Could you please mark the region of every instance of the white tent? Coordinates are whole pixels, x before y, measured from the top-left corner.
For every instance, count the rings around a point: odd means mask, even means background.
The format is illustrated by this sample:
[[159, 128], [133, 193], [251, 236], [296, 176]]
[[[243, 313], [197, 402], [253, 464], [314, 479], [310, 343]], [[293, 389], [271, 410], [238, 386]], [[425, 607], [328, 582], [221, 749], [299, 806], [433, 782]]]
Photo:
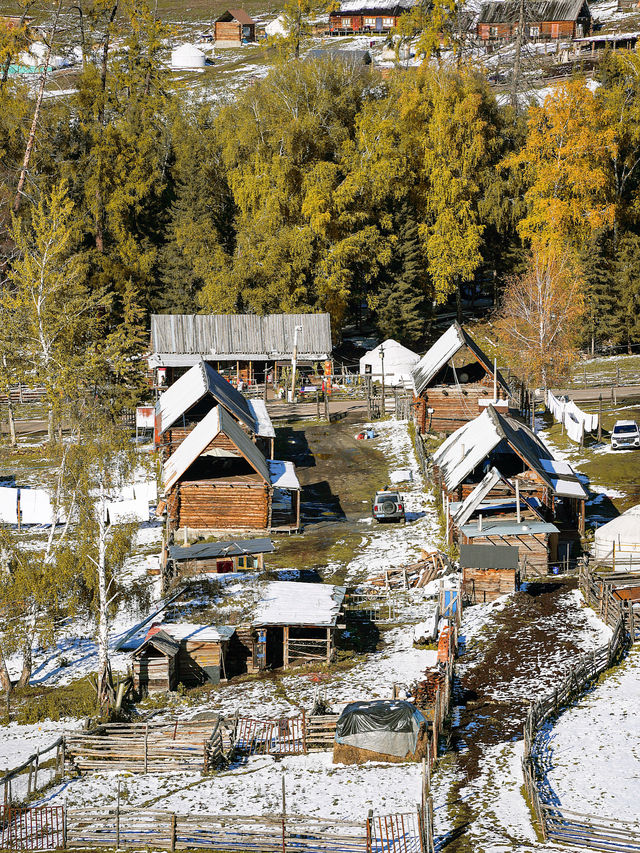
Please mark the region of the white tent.
[[268, 37], [283, 36], [288, 36], [288, 30], [285, 25], [284, 16], [280, 14], [277, 18], [268, 23], [265, 27], [265, 32]]
[[636, 505], [611, 521], [598, 528], [595, 533], [593, 555], [596, 560], [601, 560], [609, 565], [614, 565], [614, 552], [616, 568], [623, 570], [631, 565], [640, 565], [640, 505]]
[[175, 68], [204, 68], [206, 60], [203, 52], [193, 45], [187, 43], [178, 46], [171, 51], [171, 65]]
[[392, 339], [389, 339], [364, 355], [360, 360], [360, 374], [370, 374], [380, 382], [383, 367], [380, 349], [384, 351], [384, 375], [385, 383], [391, 386], [400, 385], [410, 385], [412, 368], [420, 361], [420, 356]]

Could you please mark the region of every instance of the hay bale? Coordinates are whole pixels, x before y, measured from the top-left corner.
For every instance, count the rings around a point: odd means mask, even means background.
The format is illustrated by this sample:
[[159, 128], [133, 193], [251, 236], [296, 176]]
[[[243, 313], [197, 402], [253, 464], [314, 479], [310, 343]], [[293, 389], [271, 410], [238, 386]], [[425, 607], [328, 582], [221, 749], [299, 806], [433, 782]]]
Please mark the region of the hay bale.
[[424, 731], [419, 733], [417, 747], [414, 752], [401, 757], [355, 747], [351, 745], [334, 742], [333, 757], [333, 762], [347, 765], [356, 764], [363, 764], [370, 761], [393, 763], [418, 762], [428, 756], [429, 746], [428, 732]]

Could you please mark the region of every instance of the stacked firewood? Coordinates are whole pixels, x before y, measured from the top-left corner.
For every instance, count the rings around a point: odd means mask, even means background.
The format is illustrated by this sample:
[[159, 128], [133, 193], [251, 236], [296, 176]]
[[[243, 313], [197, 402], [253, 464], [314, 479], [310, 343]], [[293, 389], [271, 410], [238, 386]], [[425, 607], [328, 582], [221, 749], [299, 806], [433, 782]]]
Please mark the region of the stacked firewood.
[[397, 589], [420, 588], [424, 587], [434, 579], [446, 573], [450, 565], [447, 556], [438, 551], [428, 552], [423, 551], [420, 560], [399, 568], [387, 569], [382, 573], [367, 579], [367, 585], [389, 589]]

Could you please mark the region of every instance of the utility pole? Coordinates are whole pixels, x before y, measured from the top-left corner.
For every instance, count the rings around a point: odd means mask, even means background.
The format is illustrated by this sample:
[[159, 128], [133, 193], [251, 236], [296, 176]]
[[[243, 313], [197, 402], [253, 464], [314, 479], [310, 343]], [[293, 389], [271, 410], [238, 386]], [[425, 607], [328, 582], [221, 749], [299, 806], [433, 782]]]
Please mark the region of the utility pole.
[[381, 413], [383, 416], [386, 412], [385, 407], [385, 387], [384, 364], [384, 349], [382, 344], [380, 347], [381, 369], [382, 400], [381, 405]]
[[524, 37], [525, 17], [525, 0], [519, 0], [519, 8], [518, 27], [516, 36], [516, 40], [514, 62], [512, 72], [512, 83], [511, 100], [514, 110], [517, 115], [518, 109], [518, 94], [521, 75], [521, 65], [522, 49]]
[[599, 404], [598, 427], [597, 441], [600, 443], [602, 439], [602, 404], [603, 400], [600, 392], [599, 399]]
[[294, 337], [292, 359], [291, 361], [292, 365], [292, 373], [291, 396], [291, 402], [295, 404], [295, 389], [296, 375], [297, 357], [298, 351], [297, 347], [298, 339], [298, 333], [302, 331], [303, 326], [295, 326], [294, 331]]

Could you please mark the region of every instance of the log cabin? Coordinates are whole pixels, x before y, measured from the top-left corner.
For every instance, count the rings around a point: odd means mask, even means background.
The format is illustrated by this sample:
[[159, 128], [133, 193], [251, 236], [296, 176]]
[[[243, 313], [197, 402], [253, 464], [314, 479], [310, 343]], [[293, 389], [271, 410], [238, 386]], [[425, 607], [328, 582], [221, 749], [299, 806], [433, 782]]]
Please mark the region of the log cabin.
[[[524, 424], [512, 417], [502, 414], [490, 405], [482, 414], [462, 426], [445, 440], [433, 455], [434, 479], [443, 496], [446, 506], [451, 500], [464, 501], [494, 466], [504, 478], [513, 482], [517, 480], [520, 495], [533, 506], [532, 498], [536, 498], [543, 517], [546, 521], [559, 521], [569, 530], [584, 532], [585, 508], [588, 493], [572, 467], [566, 462], [557, 460], [539, 437]], [[503, 497], [498, 483], [483, 497]]]
[[415, 4], [415, 0], [342, 0], [338, 8], [330, 11], [329, 28], [331, 34], [350, 33], [384, 33], [396, 28], [401, 15], [410, 10]]
[[236, 673], [229, 672], [228, 655], [229, 645], [235, 631], [234, 627], [179, 623], [162, 623], [151, 627], [144, 641], [132, 654], [134, 688], [139, 695], [154, 692], [175, 690], [179, 684], [194, 686], [206, 683], [216, 684]]
[[256, 42], [256, 22], [243, 10], [237, 9], [224, 11], [214, 22], [214, 33], [215, 47], [238, 47], [244, 44]]
[[161, 455], [164, 460], [175, 451], [189, 433], [215, 406], [220, 405], [232, 416], [266, 456], [272, 459], [275, 439], [275, 432], [264, 401], [259, 399], [248, 399], [208, 364], [201, 360], [184, 374], [160, 396], [156, 404], [154, 436], [156, 448], [161, 448]]
[[251, 626], [251, 632], [239, 633], [240, 638], [250, 643], [250, 657], [247, 665], [248, 671], [283, 668], [309, 663], [330, 663], [335, 653], [335, 636], [346, 593], [346, 587], [315, 583], [288, 581], [275, 581], [268, 584], [264, 594], [258, 604]]
[[[525, 36], [528, 41], [581, 38], [590, 34], [592, 25], [592, 17], [587, 0], [543, 0], [539, 3], [534, 0], [525, 5]], [[516, 0], [493, 0], [482, 4], [476, 26], [476, 36], [484, 42], [508, 41], [516, 37], [519, 24], [520, 6]]]
[[164, 464], [162, 477], [170, 530], [182, 528], [201, 533], [223, 529], [274, 529], [272, 507], [274, 496], [284, 492], [291, 495], [291, 509], [286, 518], [280, 520], [280, 526], [287, 529], [298, 529], [300, 524], [300, 486], [293, 463], [267, 459], [223, 406], [216, 406], [191, 431]]
[[272, 373], [276, 381], [278, 365], [284, 362], [290, 366], [294, 353], [294, 342], [297, 343], [297, 365], [311, 365], [331, 359], [332, 339], [329, 313], [303, 314], [274, 314], [263, 316], [248, 314], [226, 315], [177, 315], [164, 314], [151, 316], [151, 354], [148, 359], [149, 369], [156, 372], [155, 381], [156, 387], [169, 387], [188, 369], [203, 360], [222, 373], [236, 381], [242, 380], [248, 383], [263, 382], [267, 373]]
[[197, 543], [187, 547], [173, 545], [168, 548], [168, 558], [171, 577], [187, 577], [205, 574], [223, 574], [241, 571], [264, 571], [264, 554], [273, 552], [275, 548], [270, 538], [257, 538], [253, 539]]
[[451, 434], [463, 424], [475, 418], [489, 403], [502, 412], [507, 413], [510, 408], [510, 390], [502, 375], [473, 339], [456, 321], [433, 345], [412, 370], [415, 415], [418, 428], [421, 433], [431, 432]]

